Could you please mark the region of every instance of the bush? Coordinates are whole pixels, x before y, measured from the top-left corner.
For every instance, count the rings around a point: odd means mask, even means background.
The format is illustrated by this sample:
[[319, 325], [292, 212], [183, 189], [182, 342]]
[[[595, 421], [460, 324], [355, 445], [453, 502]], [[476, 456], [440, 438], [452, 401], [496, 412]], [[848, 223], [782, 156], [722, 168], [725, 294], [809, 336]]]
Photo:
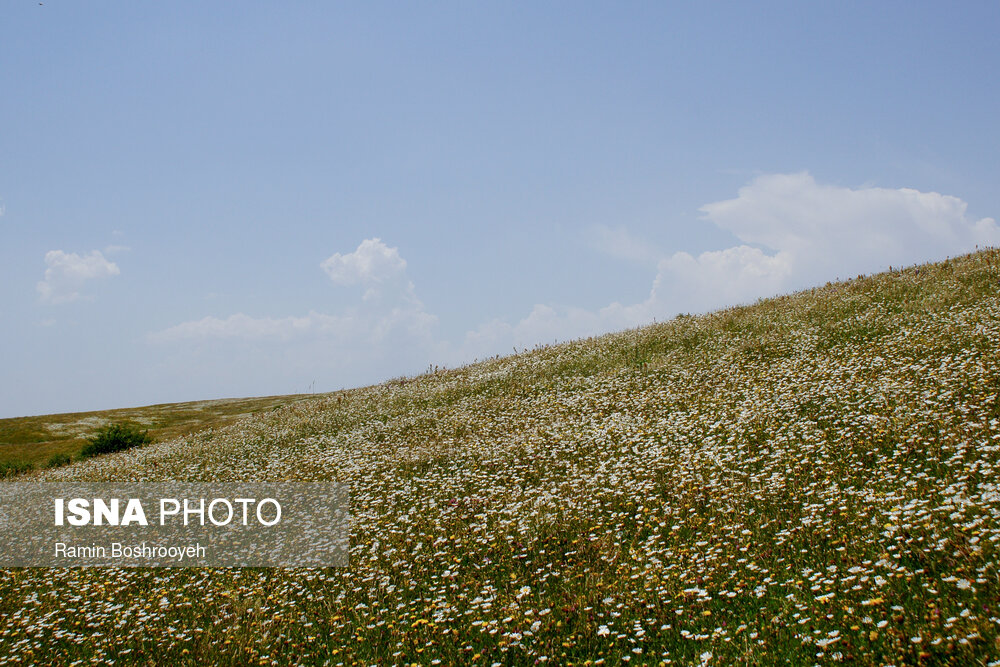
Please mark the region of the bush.
[[148, 431], [141, 431], [134, 425], [127, 423], [116, 423], [101, 428], [81, 451], [81, 457], [86, 458], [124, 450], [140, 446], [147, 443], [152, 442], [152, 438], [148, 435]]
[[57, 453], [50, 458], [44, 467], [47, 468], [54, 468], [68, 465], [72, 460], [70, 456], [64, 453]]
[[0, 479], [10, 477], [33, 470], [33, 465], [30, 463], [15, 461], [10, 462], [0, 462]]

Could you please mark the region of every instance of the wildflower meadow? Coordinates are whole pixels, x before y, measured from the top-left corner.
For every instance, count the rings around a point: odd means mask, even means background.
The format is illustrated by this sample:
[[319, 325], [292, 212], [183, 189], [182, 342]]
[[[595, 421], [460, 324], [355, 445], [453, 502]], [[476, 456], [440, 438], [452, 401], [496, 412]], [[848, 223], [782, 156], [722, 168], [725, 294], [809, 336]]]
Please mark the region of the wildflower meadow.
[[857, 278], [710, 314], [679, 317], [647, 327], [538, 349], [378, 385], [287, 402], [229, 423], [141, 447], [22, 475], [19, 479], [121, 481], [340, 481], [350, 488], [351, 543], [349, 567], [322, 569], [0, 569], [0, 664], [437, 665], [729, 665], [733, 664], [1000, 665], [1000, 251], [986, 250], [947, 261]]

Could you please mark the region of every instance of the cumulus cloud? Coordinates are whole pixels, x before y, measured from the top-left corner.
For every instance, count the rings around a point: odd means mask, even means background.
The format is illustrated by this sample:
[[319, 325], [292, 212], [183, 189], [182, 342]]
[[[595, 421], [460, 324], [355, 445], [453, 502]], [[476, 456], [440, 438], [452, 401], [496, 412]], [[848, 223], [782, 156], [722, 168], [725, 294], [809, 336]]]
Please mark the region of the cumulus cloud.
[[60, 249], [47, 252], [44, 259], [47, 266], [43, 280], [37, 284], [37, 289], [43, 301], [51, 303], [64, 303], [76, 300], [83, 296], [83, 287], [87, 281], [119, 275], [120, 271], [116, 264], [107, 260], [100, 251], [95, 250], [86, 255], [65, 252]]
[[414, 285], [406, 277], [406, 262], [399, 253], [398, 248], [386, 246], [378, 237], [363, 240], [354, 252], [345, 254], [335, 253], [320, 264], [320, 268], [327, 274], [334, 284], [342, 286], [360, 285], [365, 288], [363, 295], [364, 300], [374, 302], [403, 299], [412, 301], [416, 300]]
[[661, 260], [646, 308], [650, 315], [668, 316], [681, 311], [700, 312], [791, 291], [831, 280], [944, 258], [1000, 242], [1000, 230], [992, 218], [972, 220], [966, 216], [967, 203], [956, 197], [906, 188], [853, 188], [818, 184], [809, 173], [762, 175], [740, 189], [736, 198], [708, 204], [700, 209], [705, 221], [733, 233], [743, 244], [694, 256], [682, 251]]
[[938, 259], [972, 250], [975, 246], [1000, 242], [1000, 231], [992, 218], [971, 220], [966, 216], [967, 204], [957, 197], [905, 188], [897, 189], [870, 187], [856, 189], [818, 184], [809, 173], [763, 175], [739, 190], [737, 198], [705, 205], [700, 209], [707, 221], [731, 232], [745, 243], [764, 246], [784, 256], [790, 263], [787, 285], [883, 270], [891, 265], [899, 266]]
[[321, 263], [321, 267], [335, 284], [345, 285], [381, 283], [399, 277], [406, 270], [406, 262], [400, 255], [397, 248], [389, 248], [378, 237], [363, 240], [355, 251], [347, 254], [335, 253]]
[[[992, 218], [969, 219], [965, 202], [957, 197], [905, 188], [851, 188], [817, 183], [809, 173], [762, 175], [738, 190], [737, 197], [705, 205], [700, 210], [703, 220], [733, 233], [742, 242], [737, 246], [693, 255], [684, 251], [658, 257], [656, 274], [648, 298], [636, 304], [613, 303], [597, 311], [537, 304], [525, 318], [513, 324], [495, 319], [466, 334], [463, 342], [453, 352], [456, 358], [480, 357], [536, 344], [587, 336], [668, 318], [682, 312], [704, 312], [799, 289], [836, 279], [934, 260], [971, 251], [975, 246], [1000, 245], [1000, 229]], [[622, 228], [597, 227], [586, 232], [591, 245], [622, 259], [645, 264], [655, 251]]]

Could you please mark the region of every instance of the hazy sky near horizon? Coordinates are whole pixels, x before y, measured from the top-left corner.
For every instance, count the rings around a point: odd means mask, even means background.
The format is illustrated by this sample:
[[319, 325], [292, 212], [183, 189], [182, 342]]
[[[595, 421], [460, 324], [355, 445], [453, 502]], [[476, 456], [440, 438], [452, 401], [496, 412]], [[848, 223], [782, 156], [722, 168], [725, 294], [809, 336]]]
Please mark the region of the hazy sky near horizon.
[[1000, 245], [1000, 91], [999, 6], [996, 2], [760, 3], [142, 3], [13, 2], [0, 5], [0, 343], [0, 417], [112, 408], [175, 401], [336, 390], [544, 343], [600, 333], [787, 292], [825, 281]]

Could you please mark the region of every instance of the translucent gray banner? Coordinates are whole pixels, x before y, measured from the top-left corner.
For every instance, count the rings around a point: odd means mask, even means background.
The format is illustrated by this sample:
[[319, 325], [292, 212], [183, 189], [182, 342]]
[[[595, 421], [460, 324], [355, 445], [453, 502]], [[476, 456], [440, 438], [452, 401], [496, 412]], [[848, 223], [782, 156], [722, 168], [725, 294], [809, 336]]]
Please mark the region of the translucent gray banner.
[[0, 567], [346, 567], [349, 553], [349, 501], [347, 489], [338, 483], [214, 483], [158, 482], [153, 483], [0, 482]]

